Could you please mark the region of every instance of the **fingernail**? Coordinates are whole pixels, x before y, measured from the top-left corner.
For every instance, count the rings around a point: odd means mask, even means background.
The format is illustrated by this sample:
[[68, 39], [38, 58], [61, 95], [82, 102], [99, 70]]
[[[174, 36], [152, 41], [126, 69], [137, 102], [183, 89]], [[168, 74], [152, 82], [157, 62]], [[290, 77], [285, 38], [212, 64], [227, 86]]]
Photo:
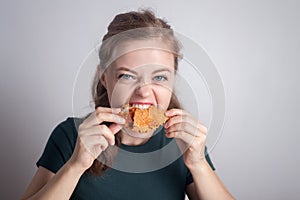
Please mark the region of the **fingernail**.
[[168, 116], [172, 113], [170, 111], [166, 111], [165, 114], [167, 116]]
[[121, 112], [121, 108], [112, 108], [112, 112], [116, 114], [120, 112]]
[[126, 122], [124, 118], [119, 118], [117, 119], [120, 124], [125, 124], [125, 122]]

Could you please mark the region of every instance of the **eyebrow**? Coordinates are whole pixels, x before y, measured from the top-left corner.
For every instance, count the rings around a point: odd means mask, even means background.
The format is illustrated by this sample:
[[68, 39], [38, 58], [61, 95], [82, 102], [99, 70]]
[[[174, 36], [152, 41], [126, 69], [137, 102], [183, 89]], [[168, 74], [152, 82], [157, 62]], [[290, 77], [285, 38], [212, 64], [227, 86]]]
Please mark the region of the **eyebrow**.
[[173, 72], [171, 70], [167, 68], [162, 68], [164, 69], [159, 69], [154, 71], [153, 73], [156, 73], [165, 71], [171, 73]]
[[121, 67], [115, 70], [118, 71], [128, 71], [136, 75], [137, 75], [137, 72], [136, 72], [125, 67]]
[[[139, 74], [137, 72], [132, 70], [125, 67], [121, 67], [115, 70], [118, 71], [128, 71], [136, 75]], [[173, 72], [169, 69], [167, 68], [161, 68], [163, 69], [158, 69], [152, 72], [152, 74], [165, 71], [171, 73]]]

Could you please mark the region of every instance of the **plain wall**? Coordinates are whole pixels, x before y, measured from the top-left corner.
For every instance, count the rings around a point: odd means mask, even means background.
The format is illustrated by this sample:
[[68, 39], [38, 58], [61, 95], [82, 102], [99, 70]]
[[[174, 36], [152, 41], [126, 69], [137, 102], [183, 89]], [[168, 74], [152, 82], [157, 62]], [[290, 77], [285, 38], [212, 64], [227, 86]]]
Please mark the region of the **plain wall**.
[[191, 38], [205, 49], [222, 77], [226, 94], [226, 106], [227, 114], [222, 136], [211, 154], [216, 171], [228, 188], [237, 199], [300, 199], [299, 173], [300, 165], [299, 125], [300, 97], [299, 81], [300, 23], [300, 2], [288, 0], [208, 1], [121, 1], [26, 1], [1, 1], [0, 14], [1, 35], [0, 40], [1, 69], [0, 76], [0, 111], [1, 115], [0, 124], [1, 141], [0, 148], [1, 162], [0, 199], [18, 199], [24, 191], [36, 170], [35, 163], [41, 154], [51, 132], [56, 125], [67, 117], [72, 115], [72, 89], [78, 68], [90, 50], [96, 46], [105, 32], [107, 25], [117, 13], [143, 7], [151, 7], [160, 16], [166, 18], [175, 30]]

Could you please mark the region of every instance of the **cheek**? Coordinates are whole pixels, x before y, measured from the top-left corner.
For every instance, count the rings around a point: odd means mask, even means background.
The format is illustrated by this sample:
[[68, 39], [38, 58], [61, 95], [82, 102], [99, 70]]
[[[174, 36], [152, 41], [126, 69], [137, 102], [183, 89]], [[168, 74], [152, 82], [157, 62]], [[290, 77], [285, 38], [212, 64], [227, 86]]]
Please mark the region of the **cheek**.
[[134, 86], [132, 86], [128, 84], [120, 84], [115, 82], [115, 83], [109, 85], [108, 90], [108, 96], [111, 107], [120, 107], [129, 101], [130, 97], [134, 90]]
[[163, 109], [167, 109], [170, 103], [171, 98], [172, 94], [173, 91], [171, 89], [167, 88], [160, 88], [156, 90], [156, 96], [157, 102]]

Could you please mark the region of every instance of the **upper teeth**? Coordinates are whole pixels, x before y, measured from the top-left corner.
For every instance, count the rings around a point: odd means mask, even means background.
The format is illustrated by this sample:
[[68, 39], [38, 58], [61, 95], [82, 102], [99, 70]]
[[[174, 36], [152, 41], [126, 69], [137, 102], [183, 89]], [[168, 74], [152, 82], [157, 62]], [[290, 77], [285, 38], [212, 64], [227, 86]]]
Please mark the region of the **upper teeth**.
[[131, 106], [141, 109], [148, 109], [150, 106], [150, 104], [134, 104]]

